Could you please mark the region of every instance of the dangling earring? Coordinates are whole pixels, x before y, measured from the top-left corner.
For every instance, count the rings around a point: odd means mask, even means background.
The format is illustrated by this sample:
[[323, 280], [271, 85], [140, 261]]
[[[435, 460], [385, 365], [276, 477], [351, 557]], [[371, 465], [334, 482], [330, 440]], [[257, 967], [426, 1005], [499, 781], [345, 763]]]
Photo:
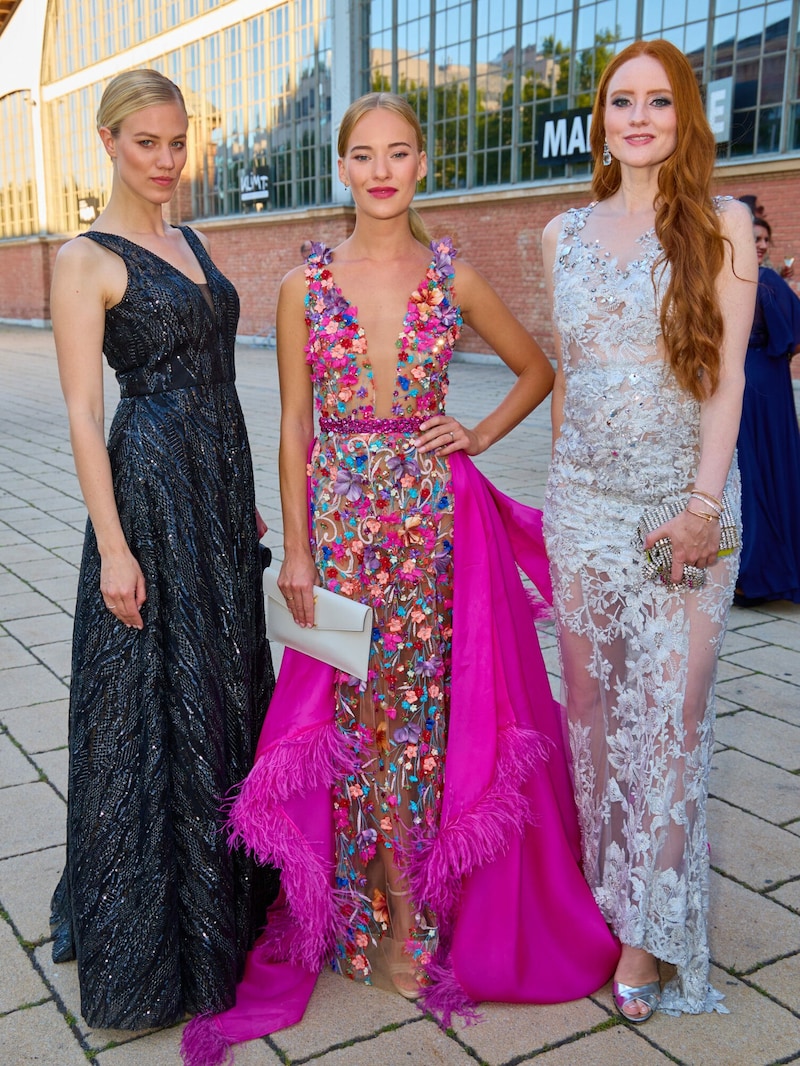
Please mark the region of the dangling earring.
[[606, 167], [610, 165], [612, 161], [612, 157], [607, 141], [604, 141], [602, 158], [603, 164]]

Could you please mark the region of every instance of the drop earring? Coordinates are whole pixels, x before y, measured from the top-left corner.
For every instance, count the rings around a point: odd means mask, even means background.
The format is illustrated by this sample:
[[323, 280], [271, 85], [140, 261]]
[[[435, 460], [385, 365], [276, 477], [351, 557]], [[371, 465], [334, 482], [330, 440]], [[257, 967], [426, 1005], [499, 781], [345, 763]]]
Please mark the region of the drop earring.
[[612, 161], [612, 157], [607, 141], [604, 141], [602, 158], [603, 164], [606, 167], [610, 165]]

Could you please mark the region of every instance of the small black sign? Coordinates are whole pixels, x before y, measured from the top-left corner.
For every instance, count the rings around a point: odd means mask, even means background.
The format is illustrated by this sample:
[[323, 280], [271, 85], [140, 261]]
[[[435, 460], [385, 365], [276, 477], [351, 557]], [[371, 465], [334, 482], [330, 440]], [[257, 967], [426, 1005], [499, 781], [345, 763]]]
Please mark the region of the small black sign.
[[548, 113], [538, 112], [536, 127], [536, 145], [537, 163], [544, 166], [586, 162], [591, 159], [589, 135], [591, 123], [591, 109], [584, 108]]

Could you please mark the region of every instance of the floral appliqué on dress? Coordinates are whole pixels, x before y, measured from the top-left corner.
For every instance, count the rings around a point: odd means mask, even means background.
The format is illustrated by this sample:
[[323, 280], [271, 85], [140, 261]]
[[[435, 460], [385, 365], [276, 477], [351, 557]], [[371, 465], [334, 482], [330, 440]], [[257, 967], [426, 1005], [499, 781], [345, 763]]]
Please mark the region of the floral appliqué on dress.
[[390, 852], [401, 867], [415, 840], [434, 834], [438, 821], [444, 777], [452, 627], [452, 488], [448, 459], [416, 452], [411, 442], [421, 420], [443, 412], [448, 387], [447, 368], [461, 325], [460, 309], [452, 303], [453, 250], [450, 240], [432, 243], [433, 258], [419, 287], [411, 294], [397, 343], [397, 372], [390, 417], [375, 421], [373, 382], [367, 340], [354, 308], [333, 281], [331, 250], [314, 244], [306, 271], [307, 360], [310, 364], [317, 412], [326, 421], [311, 457], [310, 486], [315, 560], [326, 588], [369, 604], [375, 615], [368, 681], [340, 675], [336, 687], [336, 719], [361, 767], [334, 786], [334, 827], [336, 850], [336, 888], [345, 933], [337, 946], [336, 968], [353, 978], [372, 982], [376, 960], [383, 954], [391, 964], [398, 950], [414, 957], [422, 970], [436, 946], [436, 919], [423, 900], [411, 900], [412, 923], [394, 929], [392, 897], [387, 888], [380, 852]]

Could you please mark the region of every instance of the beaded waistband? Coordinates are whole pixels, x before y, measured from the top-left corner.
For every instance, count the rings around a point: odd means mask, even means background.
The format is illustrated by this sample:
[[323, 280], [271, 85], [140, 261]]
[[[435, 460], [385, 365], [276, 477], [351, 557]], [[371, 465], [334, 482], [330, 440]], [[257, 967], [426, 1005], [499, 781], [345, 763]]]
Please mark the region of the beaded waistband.
[[348, 436], [364, 434], [384, 434], [391, 433], [404, 434], [417, 432], [425, 418], [419, 417], [361, 418], [352, 417], [341, 419], [322, 416], [319, 421], [320, 431], [327, 433], [333, 433]]

